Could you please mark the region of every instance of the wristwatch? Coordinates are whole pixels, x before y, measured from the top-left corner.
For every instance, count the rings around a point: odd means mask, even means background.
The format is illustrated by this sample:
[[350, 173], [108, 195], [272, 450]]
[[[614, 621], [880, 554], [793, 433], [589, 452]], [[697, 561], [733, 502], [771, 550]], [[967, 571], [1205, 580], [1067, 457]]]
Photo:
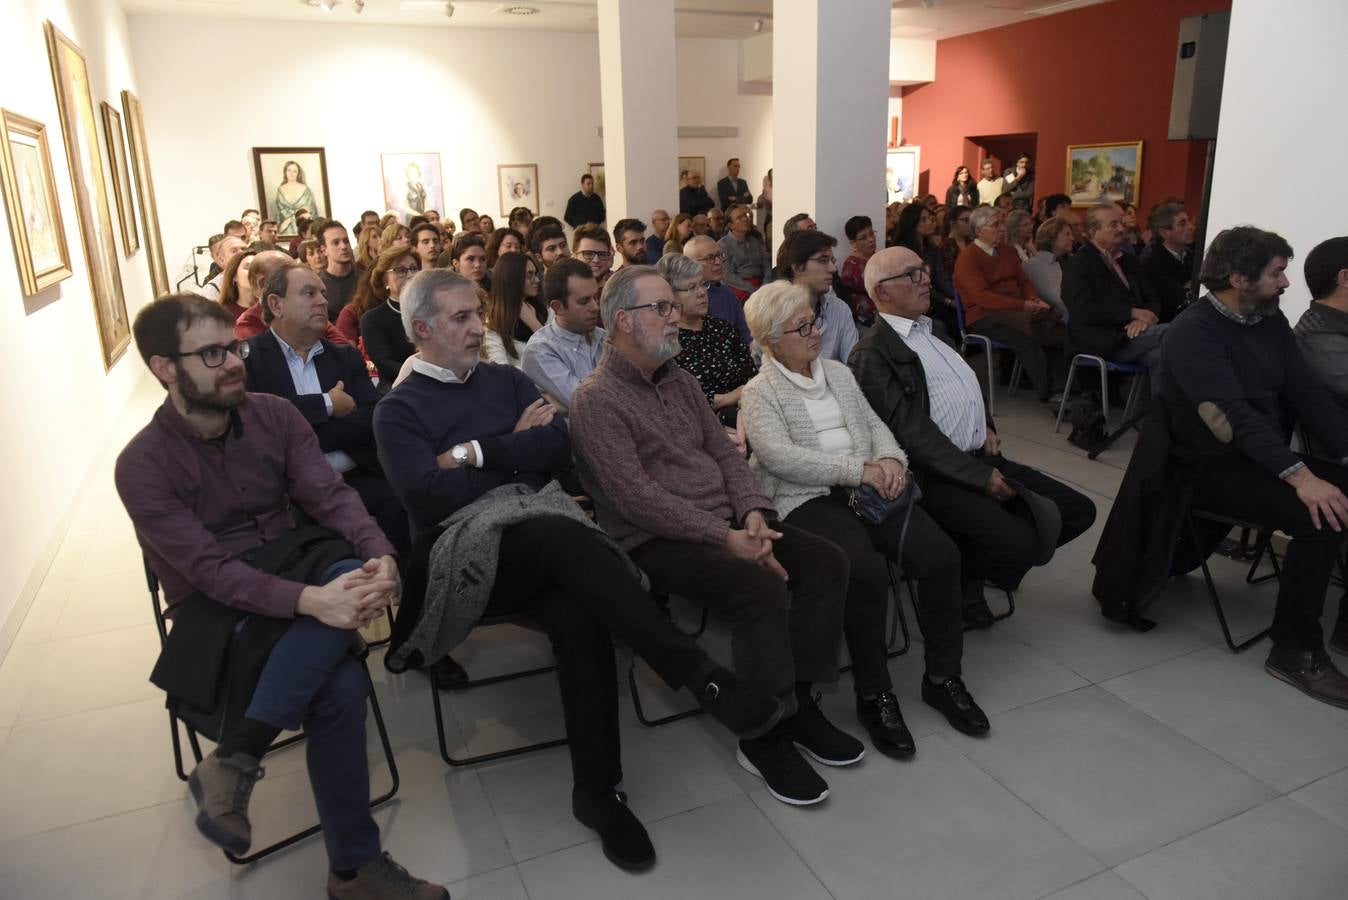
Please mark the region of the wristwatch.
[[451, 451], [451, 456], [458, 467], [467, 466], [469, 459], [469, 449], [467, 445], [460, 444], [453, 447]]

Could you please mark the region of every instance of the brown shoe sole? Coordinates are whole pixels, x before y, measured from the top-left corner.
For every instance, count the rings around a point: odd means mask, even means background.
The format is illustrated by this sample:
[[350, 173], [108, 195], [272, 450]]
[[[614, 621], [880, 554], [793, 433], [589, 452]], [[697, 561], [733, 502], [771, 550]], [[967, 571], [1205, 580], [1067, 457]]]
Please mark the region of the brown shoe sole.
[[1348, 699], [1331, 698], [1310, 689], [1292, 676], [1283, 672], [1265, 661], [1264, 668], [1270, 675], [1289, 684], [1317, 701], [1342, 709], [1348, 709]]

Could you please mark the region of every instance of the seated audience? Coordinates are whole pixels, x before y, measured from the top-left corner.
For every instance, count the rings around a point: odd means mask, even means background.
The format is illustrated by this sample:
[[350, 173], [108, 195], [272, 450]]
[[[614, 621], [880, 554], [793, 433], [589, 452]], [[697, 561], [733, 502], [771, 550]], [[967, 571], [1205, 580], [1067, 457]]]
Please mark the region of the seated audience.
[[836, 273], [835, 238], [817, 230], [798, 231], [779, 247], [777, 271], [778, 277], [803, 287], [810, 293], [815, 314], [819, 320], [821, 345], [821, 355], [826, 359], [845, 361], [858, 340], [858, 333], [850, 308], [832, 292], [833, 279]]
[[325, 250], [327, 265], [320, 277], [325, 289], [329, 308], [329, 319], [333, 322], [355, 293], [360, 274], [355, 268], [354, 257], [346, 228], [336, 220], [325, 220], [316, 228], [316, 233]]
[[863, 274], [866, 270], [866, 261], [875, 255], [875, 228], [871, 223], [870, 216], [853, 216], [842, 226], [852, 250], [843, 261], [841, 274], [843, 287], [847, 288], [847, 296], [852, 308], [852, 318], [856, 320], [857, 328], [869, 328], [875, 321], [875, 309], [866, 293], [866, 280]]
[[732, 289], [742, 301], [761, 285], [771, 269], [771, 261], [762, 235], [753, 228], [751, 212], [747, 206], [737, 205], [727, 211], [728, 231], [718, 242], [726, 258], [725, 271], [723, 282]]
[[1149, 217], [1148, 226], [1153, 235], [1152, 241], [1141, 253], [1141, 268], [1161, 300], [1161, 322], [1170, 322], [1187, 303], [1192, 285], [1194, 223], [1182, 204], [1166, 202], [1158, 205]]
[[[929, 316], [929, 276], [920, 259], [907, 248], [889, 248], [876, 254], [867, 265], [866, 283], [880, 316], [876, 326], [857, 344], [848, 361], [865, 396], [904, 449], [923, 490], [923, 507], [961, 549], [963, 615], [967, 627], [988, 627], [994, 620], [983, 594], [986, 581], [1005, 591], [1015, 591], [1030, 568], [1048, 563], [1054, 549], [1076, 538], [1095, 522], [1095, 506], [1088, 497], [1037, 471], [1003, 457], [1000, 438], [987, 414], [980, 387], [972, 368], [953, 348], [933, 336]], [[1057, 518], [1062, 526], [1054, 533], [1049, 518]]]
[[479, 232], [480, 220], [479, 214], [471, 208], [462, 208], [459, 213], [459, 223], [463, 233], [474, 233]]
[[1038, 296], [1052, 307], [1065, 318], [1068, 310], [1062, 298], [1062, 262], [1071, 255], [1074, 242], [1074, 235], [1068, 221], [1053, 217], [1040, 225], [1036, 234], [1035, 245], [1038, 252], [1024, 264], [1025, 273], [1030, 279]]
[[[953, 275], [946, 272], [944, 248], [937, 243], [935, 216], [921, 204], [911, 203], [901, 211], [890, 246], [901, 246], [910, 249], [923, 259], [930, 276], [931, 302], [930, 315], [939, 327], [938, 336], [945, 340], [950, 340], [959, 334], [958, 320], [955, 308]], [[967, 219], [960, 232], [967, 232], [968, 212], [957, 210]], [[869, 298], [863, 287], [861, 294], [869, 304]]]
[[539, 227], [535, 220], [528, 242], [531, 251], [545, 269], [550, 268], [559, 261], [571, 257], [566, 236], [560, 225], [545, 224]]
[[951, 208], [964, 207], [971, 210], [980, 204], [978, 187], [973, 181], [968, 167], [962, 165], [957, 167], [951, 183], [946, 193], [946, 205]]
[[542, 280], [539, 267], [532, 257], [522, 254], [508, 254], [500, 259], [493, 271], [492, 286], [485, 312], [485, 330], [482, 349], [484, 357], [488, 362], [519, 367], [524, 347], [528, 341], [548, 320], [546, 301], [542, 299]]
[[752, 355], [731, 324], [709, 313], [708, 283], [702, 279], [702, 267], [700, 263], [681, 254], [671, 254], [662, 258], [656, 269], [669, 284], [678, 309], [680, 353], [673, 360], [696, 378], [713, 410], [724, 425], [735, 427], [741, 388], [757, 371]]
[[727, 213], [719, 208], [712, 208], [704, 214], [708, 224], [708, 234], [718, 241], [727, 234]]
[[973, 237], [970, 227], [972, 209], [956, 208], [951, 210], [939, 235], [943, 261], [943, 268], [952, 286], [956, 262], [962, 251], [973, 243]]
[[260, 214], [259, 210], [253, 209], [246, 209], [240, 215], [239, 220], [244, 226], [244, 235], [242, 236], [246, 243], [250, 244], [259, 239], [260, 223]]
[[[324, 461], [316, 439], [294, 407], [275, 397], [244, 393], [246, 345], [233, 337], [229, 315], [217, 304], [186, 294], [155, 300], [139, 312], [133, 330], [142, 359], [168, 392], [163, 406], [117, 457], [116, 486], [168, 604], [179, 606], [179, 626], [187, 621], [186, 611], [209, 607], [219, 613], [195, 616], [198, 628], [174, 626], [161, 659], [167, 664], [172, 650], [190, 671], [165, 673], [189, 681], [200, 679], [205, 661], [188, 642], [217, 643], [247, 617], [274, 625], [279, 636], [268, 653], [246, 709], [229, 717], [218, 745], [192, 771], [189, 781], [198, 808], [197, 827], [210, 841], [238, 856], [253, 843], [248, 807], [253, 786], [264, 774], [260, 761], [282, 730], [306, 730], [309, 776], [321, 820], [328, 860], [327, 896], [334, 898], [405, 898], [448, 900], [448, 892], [410, 875], [380, 849], [379, 827], [371, 815], [365, 720], [369, 681], [351, 652], [359, 640], [354, 630], [380, 616], [400, 590], [394, 550], [357, 498]], [[292, 506], [347, 543], [343, 559], [308, 580], [261, 570], [239, 557], [285, 538], [293, 527]]]
[[356, 255], [356, 267], [360, 270], [364, 271], [369, 269], [377, 258], [379, 253], [379, 244], [380, 234], [376, 223], [365, 225], [358, 237]]
[[580, 190], [569, 197], [563, 217], [564, 221], [574, 229], [589, 223], [601, 225], [606, 221], [606, 212], [603, 200], [595, 191], [595, 182], [593, 176], [587, 173], [580, 176]]
[[[1208, 292], [1172, 323], [1164, 344], [1165, 376], [1160, 401], [1142, 435], [1097, 552], [1094, 591], [1106, 614], [1144, 630], [1155, 624], [1137, 615], [1182, 558], [1148, 536], [1180, 533], [1179, 519], [1189, 502], [1197, 509], [1275, 529], [1288, 537], [1270, 635], [1273, 645], [1264, 663], [1265, 671], [1319, 701], [1348, 709], [1348, 681], [1326, 653], [1320, 621], [1330, 580], [1343, 546], [1343, 529], [1348, 526], [1348, 471], [1342, 466], [1348, 451], [1348, 430], [1342, 413], [1298, 352], [1296, 340], [1279, 308], [1292, 249], [1281, 236], [1247, 225], [1219, 232], [1205, 253], [1200, 280]], [[1327, 450], [1327, 459], [1299, 455], [1289, 448], [1289, 423], [1295, 421]], [[1129, 482], [1138, 480], [1164, 483], [1172, 503], [1128, 501]], [[1331, 645], [1340, 653], [1348, 651], [1342, 603]], [[1154, 437], [1161, 437], [1169, 452], [1142, 447]]]
[[275, 245], [279, 237], [279, 231], [277, 221], [273, 219], [265, 219], [260, 222], [257, 237], [258, 241]]
[[[260, 251], [252, 258], [249, 270], [250, 289], [258, 301], [250, 307], [235, 321], [235, 338], [246, 341], [268, 329], [267, 305], [262, 300], [266, 286], [271, 276], [279, 269], [294, 261], [282, 251]], [[323, 339], [333, 343], [346, 344], [347, 340], [336, 328], [334, 324], [330, 322]]]
[[[524, 240], [522, 235], [509, 228], [498, 228], [493, 231], [486, 241], [485, 247], [486, 257], [486, 268], [489, 273], [493, 272], [497, 263], [503, 254], [524, 252]], [[490, 283], [490, 273], [487, 281]]]
[[684, 213], [679, 213], [663, 233], [664, 241], [660, 256], [653, 257], [648, 254], [648, 260], [653, 264], [663, 255], [673, 253], [682, 253], [685, 242], [692, 236], [691, 217]]
[[439, 224], [441, 221], [441, 216], [439, 211], [434, 209], [428, 209], [424, 211], [424, 215], [427, 220], [433, 223]]
[[732, 205], [739, 204], [752, 207], [753, 203], [753, 196], [745, 180], [739, 177], [741, 166], [739, 158], [732, 158], [727, 161], [727, 175], [719, 180], [717, 184], [718, 206], [723, 210], [729, 209]]
[[600, 325], [599, 287], [588, 265], [579, 260], [571, 259], [559, 263], [546, 273], [543, 283], [543, 295], [551, 312], [550, 320], [530, 337], [522, 353], [520, 368], [559, 411], [566, 414], [577, 385], [594, 370], [604, 352], [604, 330]]
[[1034, 244], [1034, 225], [1032, 216], [1028, 210], [1016, 208], [1007, 215], [1005, 225], [1008, 244], [1015, 250], [1023, 266], [1036, 252]]
[[1064, 193], [1055, 193], [1045, 198], [1044, 205], [1044, 215], [1048, 218], [1067, 218], [1072, 209], [1070, 196]]
[[222, 234], [208, 242], [212, 259], [212, 271], [210, 279], [198, 288], [196, 292], [209, 300], [219, 301], [224, 281], [224, 270], [232, 259], [244, 250], [247, 246], [240, 236]]
[[759, 213], [758, 225], [766, 235], [769, 231], [772, 220], [773, 176], [773, 169], [769, 168], [762, 181], [759, 196], [755, 203]]
[[705, 235], [695, 235], [684, 244], [684, 255], [701, 265], [701, 279], [708, 284], [709, 311], [711, 315], [730, 323], [747, 346], [752, 340], [744, 315], [742, 303], [731, 289], [723, 283], [725, 256], [716, 241]]
[[480, 214], [478, 224], [478, 233], [486, 237], [490, 235], [495, 229], [494, 219], [488, 214]]
[[[669, 213], [663, 209], [656, 209], [651, 212], [651, 234], [646, 238], [647, 261], [656, 261], [663, 255], [667, 232], [671, 223]], [[690, 229], [692, 220], [690, 216]]]
[[1118, 201], [1117, 204], [1123, 213], [1124, 238], [1121, 246], [1123, 251], [1127, 253], [1140, 253], [1146, 244], [1144, 236], [1137, 223], [1137, 208], [1134, 204]]
[[1017, 255], [1005, 242], [1005, 213], [994, 208], [980, 207], [971, 213], [970, 228], [975, 238], [972, 246], [958, 255], [953, 282], [964, 308], [966, 331], [988, 337], [1007, 345], [1017, 356], [1043, 402], [1054, 402], [1054, 370], [1061, 368], [1061, 357], [1056, 351], [1051, 365], [1046, 349], [1057, 351], [1063, 347], [1064, 329], [1061, 317], [1037, 295]]
[[485, 290], [489, 285], [487, 280], [485, 240], [481, 233], [465, 232], [456, 238], [450, 250], [450, 267], [459, 274]]
[[610, 346], [595, 372], [575, 391], [570, 418], [581, 482], [594, 501], [598, 524], [622, 546], [650, 580], [653, 592], [676, 594], [725, 616], [731, 623], [731, 648], [735, 670], [755, 687], [781, 699], [788, 716], [763, 736], [741, 738], [736, 757], [743, 769], [763, 779], [773, 797], [793, 805], [811, 805], [827, 798], [828, 786], [797, 751], [798, 746], [825, 765], [848, 765], [863, 759], [865, 746], [827, 721], [811, 686], [837, 679], [847, 561], [839, 547], [797, 528], [780, 522], [745, 461], [711, 411], [695, 378], [671, 362], [680, 350], [673, 292], [653, 267], [633, 266], [616, 273], [602, 297], [603, 319]]
[[845, 363], [820, 358], [819, 334], [809, 294], [797, 285], [775, 282], [756, 293], [745, 306], [757, 344], [764, 350], [763, 370], [744, 387], [740, 408], [759, 486], [785, 522], [836, 543], [846, 551], [851, 565], [842, 627], [852, 665], [857, 717], [879, 751], [894, 758], [911, 758], [917, 750], [892, 690], [885, 640], [890, 582], [885, 559], [900, 563], [903, 574], [917, 581], [918, 620], [923, 635], [926, 672], [921, 689], [924, 701], [941, 711], [955, 728], [970, 735], [987, 733], [990, 723], [969, 694], [961, 679], [962, 635], [959, 550], [920, 506], [879, 526], [864, 523], [849, 506], [849, 492], [866, 485], [890, 502], [909, 489], [906, 457], [889, 430], [870, 407]]
[[1118, 247], [1123, 239], [1122, 213], [1116, 204], [1100, 204], [1089, 210], [1085, 219], [1086, 243], [1062, 264], [1062, 297], [1068, 311], [1067, 326], [1073, 352], [1095, 355], [1113, 362], [1144, 365], [1149, 369], [1154, 394], [1159, 392], [1162, 382], [1162, 341], [1169, 326], [1159, 323], [1160, 301], [1146, 277], [1141, 273], [1135, 256], [1121, 253]]
[[976, 185], [979, 197], [979, 205], [993, 205], [1006, 189], [1006, 182], [994, 174], [994, 163], [992, 159], [985, 157], [980, 166], [981, 178]]
[[[642, 870], [654, 864], [655, 854], [643, 825], [626, 807], [619, 747], [617, 675], [611, 633], [644, 659], [671, 688], [688, 687], [720, 723], [741, 736], [753, 737], [771, 729], [782, 714], [781, 705], [713, 662], [693, 640], [680, 632], [640, 585], [639, 574], [569, 498], [548, 485], [552, 472], [569, 464], [571, 453], [566, 427], [522, 373], [510, 367], [478, 364], [484, 330], [474, 285], [451, 271], [420, 272], [404, 290], [403, 319], [419, 350], [412, 375], [379, 403], [374, 421], [380, 452], [392, 481], [412, 515], [419, 541], [408, 566], [405, 602], [385, 663], [392, 669], [453, 647], [482, 616], [526, 615], [548, 631], [556, 656], [573, 774], [572, 809], [577, 820], [598, 832], [605, 857], [623, 869]], [[409, 633], [417, 621], [412, 608], [449, 605], [432, 647]], [[457, 579], [456, 571], [478, 565], [472, 587], [449, 598], [435, 584]]]
[[386, 392], [392, 385], [402, 365], [414, 350], [402, 327], [399, 297], [404, 286], [420, 269], [416, 256], [406, 248], [396, 246], [381, 253], [371, 270], [368, 281], [368, 300], [364, 301], [365, 310], [360, 318], [359, 331], [366, 355], [375, 366], [378, 376], [380, 389]]
[[380, 221], [380, 216], [375, 210], [367, 209], [361, 213], [356, 229], [356, 235], [358, 239], [361, 232], [366, 228], [373, 228], [377, 229]]
[[[1312, 301], [1310, 307], [1299, 319], [1294, 330], [1298, 346], [1305, 361], [1338, 405], [1348, 411], [1348, 237], [1335, 237], [1318, 244], [1307, 256], [1303, 268]], [[1348, 615], [1348, 604], [1344, 604], [1340, 613], [1341, 623]], [[1348, 649], [1348, 629], [1342, 646]]]
[[323, 247], [316, 239], [311, 238], [300, 242], [300, 250], [298, 258], [304, 265], [316, 274], [320, 273], [326, 269], [326, 252]]
[[396, 221], [383, 229], [380, 240], [380, 246], [387, 250], [395, 246], [410, 247], [412, 242], [410, 228]]
[[608, 233], [602, 226], [591, 223], [576, 229], [573, 235], [573, 256], [587, 264], [601, 289], [612, 273], [612, 265], [614, 256], [612, 241]]
[[373, 409], [380, 396], [369, 379], [363, 358], [353, 346], [329, 343], [322, 338], [327, 326], [322, 280], [296, 262], [278, 268], [269, 278], [262, 297], [270, 328], [251, 339], [246, 382], [249, 391], [275, 395], [290, 401], [309, 423], [330, 466], [357, 492], [385, 535], [404, 557], [411, 546], [407, 516], [382, 473], [376, 451], [372, 426]]
[[251, 261], [258, 251], [254, 250], [244, 250], [233, 257], [226, 265], [222, 274], [221, 289], [218, 301], [235, 321], [250, 307], [258, 301], [252, 291], [249, 275]]
[[786, 219], [782, 227], [782, 236], [783, 240], [788, 239], [799, 230], [817, 230], [817, 225], [808, 213], [801, 212], [793, 215]]
[[1014, 207], [1013, 200], [1009, 194], [1004, 193], [1000, 195], [994, 200], [992, 206], [1006, 214], [1012, 213]]
[[716, 207], [715, 201], [711, 198], [703, 184], [702, 175], [694, 170], [687, 173], [687, 183], [681, 187], [679, 195], [679, 211], [691, 216], [710, 211]]
[[422, 222], [410, 228], [410, 248], [416, 256], [422, 270], [438, 267], [443, 246], [441, 232], [437, 225], [427, 222]]
[[621, 268], [633, 265], [644, 265], [647, 261], [647, 257], [645, 233], [646, 227], [640, 220], [628, 218], [620, 220], [614, 227], [613, 232], [614, 245], [622, 261]]

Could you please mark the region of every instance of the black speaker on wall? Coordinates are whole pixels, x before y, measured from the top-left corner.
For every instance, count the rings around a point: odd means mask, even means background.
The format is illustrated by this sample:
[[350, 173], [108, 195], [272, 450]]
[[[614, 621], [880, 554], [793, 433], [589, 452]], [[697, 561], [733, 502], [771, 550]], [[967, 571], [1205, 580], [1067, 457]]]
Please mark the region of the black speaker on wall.
[[1180, 21], [1175, 73], [1168, 136], [1169, 140], [1216, 139], [1222, 91], [1230, 17], [1230, 11], [1220, 11], [1185, 18]]

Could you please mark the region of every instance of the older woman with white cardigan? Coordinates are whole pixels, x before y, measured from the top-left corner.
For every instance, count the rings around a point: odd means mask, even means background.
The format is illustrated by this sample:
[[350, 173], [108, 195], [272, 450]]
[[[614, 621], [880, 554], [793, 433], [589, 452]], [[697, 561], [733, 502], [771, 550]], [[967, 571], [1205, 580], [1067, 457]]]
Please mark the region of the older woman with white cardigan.
[[869, 484], [886, 499], [895, 499], [907, 486], [906, 456], [883, 421], [871, 409], [846, 364], [821, 358], [819, 331], [808, 291], [796, 285], [775, 281], [757, 290], [745, 306], [746, 319], [764, 358], [759, 374], [744, 386], [740, 399], [741, 415], [760, 487], [786, 522], [829, 539], [847, 551], [851, 564], [843, 631], [852, 661], [857, 715], [878, 751], [896, 759], [914, 756], [915, 743], [904, 722], [888, 671], [885, 638], [889, 582], [886, 559], [898, 559], [905, 574], [916, 580], [915, 603], [924, 640], [926, 669], [921, 692], [924, 701], [944, 714], [956, 729], [977, 736], [989, 731], [988, 719], [973, 700], [961, 678], [962, 636], [959, 551], [954, 543], [918, 504], [913, 505], [905, 540], [901, 538], [902, 516], [876, 527], [865, 523], [850, 508], [847, 489]]

